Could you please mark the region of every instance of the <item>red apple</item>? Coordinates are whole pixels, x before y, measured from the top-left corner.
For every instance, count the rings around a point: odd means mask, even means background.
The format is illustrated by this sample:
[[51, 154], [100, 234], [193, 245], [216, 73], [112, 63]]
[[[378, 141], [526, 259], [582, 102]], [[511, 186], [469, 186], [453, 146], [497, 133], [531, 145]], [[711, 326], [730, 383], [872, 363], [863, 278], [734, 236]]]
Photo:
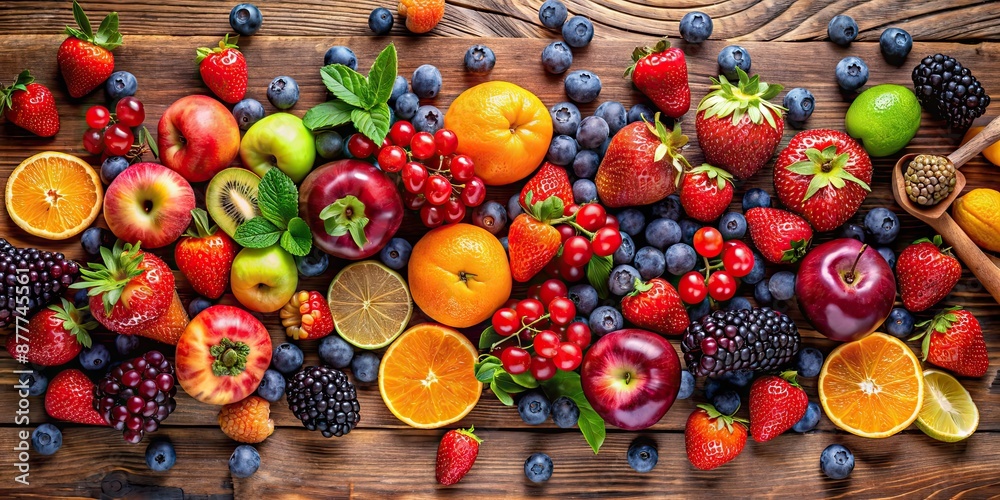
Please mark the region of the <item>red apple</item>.
[[206, 181], [231, 164], [239, 152], [241, 137], [236, 119], [226, 107], [213, 98], [202, 95], [190, 95], [175, 101], [163, 114], [158, 125], [158, 146], [161, 160], [165, 166], [179, 173], [190, 182], [201, 182]]
[[659, 335], [641, 329], [623, 329], [604, 335], [589, 349], [582, 363], [581, 377], [583, 392], [595, 411], [607, 422], [625, 430], [640, 430], [652, 426], [669, 410], [677, 395], [680, 384], [680, 363], [678, 355], [672, 345]]
[[853, 238], [843, 238], [830, 241], [812, 249], [801, 262], [796, 282], [796, 293], [799, 307], [810, 322], [820, 333], [833, 340], [846, 342], [860, 339], [868, 335], [884, 322], [892, 310], [896, 293], [896, 282], [891, 269], [885, 260], [875, 249]]
[[126, 169], [108, 186], [104, 201], [104, 216], [111, 231], [119, 238], [130, 243], [142, 242], [142, 248], [158, 248], [171, 244], [181, 236], [192, 220], [191, 211], [195, 206], [195, 196], [191, 185], [176, 172], [156, 163], [138, 163]]

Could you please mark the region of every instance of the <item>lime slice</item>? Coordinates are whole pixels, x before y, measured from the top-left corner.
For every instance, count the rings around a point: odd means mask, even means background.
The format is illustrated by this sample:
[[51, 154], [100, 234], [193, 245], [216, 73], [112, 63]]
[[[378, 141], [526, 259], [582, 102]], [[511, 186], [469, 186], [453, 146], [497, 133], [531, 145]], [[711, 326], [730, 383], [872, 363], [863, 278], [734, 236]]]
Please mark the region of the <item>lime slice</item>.
[[939, 370], [925, 370], [923, 374], [925, 385], [925, 395], [921, 409], [915, 424], [928, 436], [944, 442], [956, 442], [968, 438], [976, 431], [979, 421], [979, 412], [968, 391], [952, 376]]
[[387, 346], [405, 330], [412, 313], [412, 300], [406, 283], [400, 275], [379, 263], [372, 261], [364, 261], [348, 265], [338, 273], [331, 284], [328, 294], [328, 300], [337, 333], [348, 342], [362, 349], [377, 349]]

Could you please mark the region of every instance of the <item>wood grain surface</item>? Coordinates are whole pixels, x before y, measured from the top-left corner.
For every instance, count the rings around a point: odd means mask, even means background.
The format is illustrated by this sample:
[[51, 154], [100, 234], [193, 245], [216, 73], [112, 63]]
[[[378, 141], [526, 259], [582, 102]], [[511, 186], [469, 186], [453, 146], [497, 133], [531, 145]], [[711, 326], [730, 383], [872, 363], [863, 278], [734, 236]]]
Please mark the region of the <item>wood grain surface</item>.
[[[328, 439], [303, 429], [282, 401], [271, 405], [277, 432], [259, 447], [264, 463], [255, 477], [231, 479], [226, 462], [236, 444], [223, 435], [215, 423], [217, 408], [179, 394], [177, 408], [157, 436], [170, 438], [178, 451], [178, 465], [168, 473], [149, 472], [143, 460], [144, 445], [127, 445], [113, 430], [63, 424], [64, 446], [54, 457], [31, 456], [31, 487], [12, 483], [17, 427], [7, 415], [0, 416], [0, 451], [9, 476], [0, 478], [1, 498], [78, 497], [307, 497], [412, 498], [629, 497], [643, 495], [687, 497], [953, 497], [983, 498], [1000, 494], [1000, 381], [1000, 308], [967, 271], [945, 304], [963, 304], [981, 320], [990, 349], [991, 369], [983, 379], [962, 379], [982, 412], [979, 431], [964, 443], [946, 444], [929, 439], [914, 427], [888, 440], [867, 440], [838, 431], [826, 418], [808, 435], [787, 434], [768, 444], [749, 443], [739, 459], [713, 472], [699, 472], [688, 464], [683, 451], [683, 422], [702, 397], [678, 402], [656, 426], [637, 434], [610, 428], [605, 446], [595, 457], [577, 430], [524, 426], [514, 409], [503, 407], [487, 389], [477, 407], [459, 425], [474, 425], [485, 440], [477, 465], [459, 485], [445, 489], [434, 482], [434, 452], [442, 432], [407, 428], [387, 411], [374, 384], [359, 384], [362, 421], [347, 437]], [[634, 46], [651, 42], [664, 33], [676, 36], [676, 19], [698, 7], [716, 17], [715, 39], [699, 46], [685, 45], [694, 101], [705, 95], [718, 51], [734, 37], [753, 54], [753, 70], [769, 82], [810, 88], [818, 103], [808, 127], [841, 129], [850, 97], [839, 93], [832, 74], [836, 61], [849, 54], [865, 58], [872, 72], [869, 82], [909, 84], [910, 69], [922, 55], [945, 51], [972, 68], [987, 90], [1000, 88], [1000, 44], [984, 41], [1000, 34], [997, 2], [902, 2], [730, 1], [718, 3], [603, 0], [566, 3], [595, 20], [598, 36], [590, 47], [576, 52], [573, 69], [591, 69], [601, 77], [604, 89], [598, 101], [581, 108], [587, 115], [602, 101], [640, 102], [643, 98], [620, 76]], [[430, 37], [365, 37], [365, 20], [375, 2], [261, 2], [265, 17], [262, 35], [240, 41], [250, 67], [250, 96], [272, 111], [264, 92], [272, 77], [289, 74], [301, 84], [302, 99], [292, 111], [299, 116], [326, 97], [318, 72], [327, 47], [348, 44], [366, 69], [384, 44], [394, 41], [400, 53], [400, 73], [409, 76], [419, 64], [435, 63], [444, 73], [444, 89], [432, 103], [443, 110], [465, 88], [486, 80], [511, 80], [535, 92], [548, 106], [565, 99], [561, 77], [544, 74], [537, 56], [557, 34], [539, 27], [536, 10], [541, 2], [471, 0], [449, 4], [446, 18]], [[169, 0], [152, 7], [138, 3], [86, 2], [92, 18], [112, 7], [120, 11], [127, 44], [116, 51], [116, 67], [136, 74], [150, 127], [172, 101], [191, 93], [206, 93], [193, 60], [195, 47], [214, 45], [227, 27], [228, 3]], [[76, 101], [68, 98], [55, 65], [55, 52], [63, 37], [54, 33], [72, 19], [65, 2], [6, 0], [0, 10], [0, 82], [27, 68], [54, 91], [63, 121], [62, 131], [53, 139], [38, 139], [11, 125], [0, 125], [0, 180], [29, 155], [47, 149], [88, 157], [81, 144], [86, 107], [106, 101], [101, 90]], [[860, 42], [843, 49], [823, 40], [828, 17], [847, 10], [861, 23], [863, 40], [873, 40], [890, 24], [906, 27], [918, 40], [908, 62], [899, 69], [883, 62], [876, 43]], [[894, 247], [897, 252], [908, 242], [932, 233], [892, 203], [888, 176], [897, 156], [876, 160], [872, 191], [861, 211], [886, 206], [899, 213], [904, 231]], [[925, 114], [919, 133], [902, 153], [950, 153], [960, 139]], [[818, 466], [820, 450], [837, 441], [854, 450], [858, 465], [850, 479], [826, 480]], [[38, 246], [83, 259], [78, 237], [55, 243], [27, 236], [0, 209], [0, 235], [20, 246]], [[638, 434], [653, 437], [661, 453], [655, 471], [641, 476], [627, 467], [624, 451]], [[467, 75], [460, 68], [466, 47], [483, 42], [497, 52], [497, 66], [489, 76]], [[523, 460], [537, 450], [551, 455], [556, 472], [546, 485], [534, 485], [523, 478]], [[962, 170], [970, 188], [998, 185], [996, 168], [977, 155]], [[836, 346], [812, 331], [795, 308], [791, 310], [808, 344], [827, 352]], [[6, 354], [0, 355], [0, 385], [10, 388], [16, 363]], [[408, 212], [400, 234], [415, 242], [423, 232], [418, 219]], [[691, 114], [681, 123], [693, 139], [687, 155], [692, 164], [701, 162]], [[322, 277], [300, 281], [300, 287], [325, 291], [340, 262]], [[739, 188], [762, 187], [772, 192], [770, 166]], [[14, 390], [0, 390], [0, 408], [11, 413], [19, 401]], [[46, 420], [40, 397], [30, 400], [31, 427]], [[488, 189], [488, 198], [504, 202], [519, 186]], [[275, 343], [286, 340], [273, 314], [266, 321]], [[181, 274], [175, 273], [184, 303], [194, 296]], [[307, 363], [317, 363], [315, 343], [305, 342]], [[808, 392], [815, 401], [815, 379], [804, 380]], [[103, 332], [97, 338], [108, 342], [114, 336]], [[796, 132], [788, 129], [782, 147]], [[964, 40], [969, 44], [926, 40]]]

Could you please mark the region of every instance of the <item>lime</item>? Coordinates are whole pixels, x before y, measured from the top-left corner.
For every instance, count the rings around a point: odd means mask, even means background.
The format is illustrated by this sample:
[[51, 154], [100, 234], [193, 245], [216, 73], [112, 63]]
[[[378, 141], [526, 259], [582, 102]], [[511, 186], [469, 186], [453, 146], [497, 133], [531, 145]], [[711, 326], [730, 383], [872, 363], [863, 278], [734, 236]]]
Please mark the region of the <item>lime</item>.
[[915, 423], [928, 436], [944, 442], [956, 442], [967, 438], [975, 432], [979, 422], [979, 412], [969, 393], [953, 376], [938, 370], [925, 370], [923, 374], [926, 392], [920, 412]]
[[845, 117], [845, 127], [848, 134], [861, 141], [865, 149], [871, 156], [878, 157], [891, 155], [904, 148], [915, 135], [920, 125], [921, 107], [915, 95], [907, 87], [891, 84], [873, 86], [860, 94], [850, 106]]
[[378, 349], [386, 346], [404, 331], [412, 314], [412, 300], [406, 283], [400, 275], [379, 263], [372, 261], [364, 261], [348, 265], [337, 274], [330, 286], [328, 300], [336, 330], [347, 342], [364, 349]]

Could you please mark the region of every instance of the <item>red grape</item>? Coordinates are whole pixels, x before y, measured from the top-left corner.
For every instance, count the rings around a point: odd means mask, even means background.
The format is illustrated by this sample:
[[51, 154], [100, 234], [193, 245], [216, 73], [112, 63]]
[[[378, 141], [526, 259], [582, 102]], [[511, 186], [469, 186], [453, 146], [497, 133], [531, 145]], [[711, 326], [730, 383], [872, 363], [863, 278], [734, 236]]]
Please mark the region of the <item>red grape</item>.
[[437, 154], [441, 156], [446, 156], [454, 154], [458, 145], [458, 139], [456, 134], [452, 130], [446, 129], [440, 129], [434, 133], [434, 136]]
[[119, 122], [128, 127], [136, 127], [140, 125], [144, 122], [145, 116], [144, 106], [138, 99], [133, 96], [126, 96], [119, 100], [116, 106], [116, 116]]
[[412, 210], [419, 210], [422, 206], [426, 204], [426, 198], [421, 194], [416, 194], [406, 191], [403, 198], [405, 206]]
[[540, 300], [540, 291], [541, 285], [536, 284], [529, 287], [527, 291], [527, 297], [533, 299]]
[[554, 363], [551, 359], [545, 358], [537, 355], [532, 357], [531, 362], [530, 371], [533, 377], [538, 381], [543, 381], [551, 379], [556, 373], [556, 367]]
[[699, 304], [704, 300], [707, 294], [707, 288], [704, 281], [704, 277], [699, 273], [695, 271], [691, 271], [682, 276], [678, 284], [678, 292], [682, 301], [687, 304]]
[[403, 120], [394, 123], [389, 132], [388, 136], [396, 146], [406, 147], [410, 146], [411, 139], [415, 133], [415, 129], [411, 122]]
[[474, 177], [466, 182], [464, 187], [461, 191], [461, 200], [469, 207], [475, 207], [481, 204], [485, 200], [486, 192], [486, 186], [482, 179], [478, 177]]
[[466, 209], [465, 205], [455, 198], [451, 198], [444, 204], [443, 208], [445, 212], [445, 223], [457, 223], [462, 221], [465, 217], [466, 213]]
[[404, 165], [402, 172], [403, 185], [407, 191], [415, 194], [422, 193], [427, 182], [428, 176], [428, 172], [426, 168], [423, 164], [416, 162], [409, 162]]
[[367, 159], [375, 153], [377, 145], [371, 139], [359, 133], [355, 133], [350, 136], [348, 140], [348, 150], [352, 156], [358, 159]]
[[564, 216], [569, 216], [574, 214], [579, 210], [579, 206], [576, 204], [570, 204], [564, 206]]
[[85, 149], [92, 154], [100, 154], [104, 149], [103, 134], [101, 130], [90, 128], [83, 134], [83, 144]]
[[502, 351], [500, 358], [505, 371], [510, 374], [515, 375], [521, 374], [527, 372], [531, 365], [531, 355], [523, 348], [515, 346], [509, 346]]
[[576, 344], [582, 348], [585, 348], [590, 345], [591, 339], [591, 331], [588, 325], [582, 322], [574, 322], [569, 324], [566, 330], [566, 337], [568, 341]]
[[557, 297], [548, 303], [548, 310], [552, 323], [558, 325], [568, 325], [574, 318], [576, 314], [576, 308], [574, 303], [566, 297]]
[[580, 267], [586, 265], [591, 259], [593, 255], [593, 251], [589, 240], [582, 236], [576, 235], [567, 239], [563, 244], [563, 252], [561, 258], [568, 265], [575, 267]]
[[602, 257], [612, 255], [620, 246], [622, 242], [621, 234], [618, 229], [606, 226], [597, 230], [592, 243], [593, 254]]
[[561, 259], [559, 259], [557, 265], [558, 272], [561, 279], [569, 283], [577, 283], [585, 277], [585, 266], [574, 267], [567, 264]]
[[497, 310], [493, 315], [491, 320], [494, 330], [501, 336], [508, 336], [513, 334], [522, 326], [520, 318], [516, 311], [508, 306]]
[[128, 153], [132, 146], [134, 139], [131, 129], [119, 123], [110, 126], [105, 130], [103, 139], [105, 147], [105, 152], [110, 155], [117, 156], [122, 156]]
[[105, 106], [96, 105], [89, 108], [86, 113], [85, 121], [90, 128], [101, 130], [109, 124], [110, 120], [110, 112]]
[[737, 283], [734, 277], [728, 271], [720, 270], [712, 273], [708, 280], [708, 293], [715, 301], [726, 301], [730, 299], [735, 295], [737, 288]]
[[449, 198], [451, 194], [451, 184], [443, 175], [435, 174], [429, 177], [426, 183], [424, 193], [427, 201], [433, 205], [443, 205]]
[[593, 232], [605, 226], [607, 219], [607, 215], [603, 207], [596, 203], [589, 203], [581, 206], [576, 215], [576, 222], [582, 227], [588, 231]]
[[564, 342], [559, 345], [556, 354], [553, 360], [557, 368], [564, 371], [571, 371], [576, 369], [581, 363], [583, 354], [581, 347], [575, 343], [571, 342]]
[[558, 334], [551, 330], [544, 330], [535, 335], [533, 344], [536, 354], [545, 358], [552, 358], [557, 354], [560, 341]]
[[543, 304], [547, 304], [557, 297], [566, 297], [568, 292], [566, 285], [560, 281], [553, 278], [542, 283], [540, 289], [540, 300]]
[[444, 210], [440, 207], [427, 204], [420, 209], [420, 218], [424, 225], [429, 228], [439, 227], [444, 221]]
[[475, 174], [475, 166], [473, 160], [468, 155], [456, 155], [450, 159], [449, 167], [454, 180], [460, 182], [466, 182], [472, 179]]
[[429, 132], [417, 132], [412, 137], [410, 144], [411, 152], [414, 157], [420, 159], [428, 159], [435, 155], [435, 145], [434, 138]]
[[382, 170], [389, 172], [400, 172], [407, 161], [407, 155], [405, 150], [399, 146], [391, 145], [382, 148], [378, 153], [377, 160]]
[[697, 253], [702, 256], [711, 258], [717, 256], [721, 253], [723, 244], [723, 238], [720, 232], [715, 227], [703, 227], [695, 233], [693, 240], [693, 246]]
[[559, 231], [561, 238], [561, 242], [565, 242], [570, 238], [576, 235], [576, 230], [571, 226], [567, 224], [559, 224], [554, 227]]

